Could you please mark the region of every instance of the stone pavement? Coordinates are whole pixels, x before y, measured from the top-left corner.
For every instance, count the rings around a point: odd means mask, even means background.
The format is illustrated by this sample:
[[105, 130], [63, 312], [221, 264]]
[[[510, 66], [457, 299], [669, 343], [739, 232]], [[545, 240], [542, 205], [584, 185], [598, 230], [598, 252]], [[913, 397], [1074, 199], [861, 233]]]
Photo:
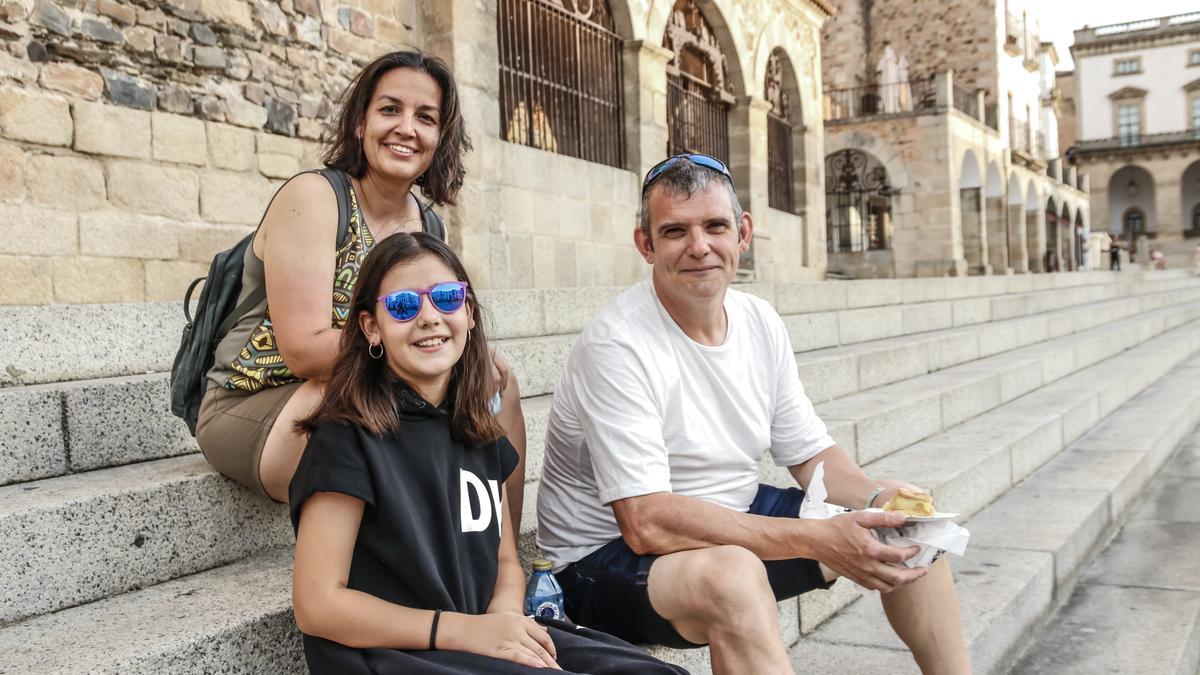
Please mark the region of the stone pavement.
[[1012, 672], [1024, 675], [1058, 675], [1112, 673], [1137, 673], [1145, 675], [1192, 675], [1200, 672], [1200, 427], [1187, 437], [1145, 492], [1139, 505], [1108, 547], [1093, 560], [1066, 605], [1054, 615]]

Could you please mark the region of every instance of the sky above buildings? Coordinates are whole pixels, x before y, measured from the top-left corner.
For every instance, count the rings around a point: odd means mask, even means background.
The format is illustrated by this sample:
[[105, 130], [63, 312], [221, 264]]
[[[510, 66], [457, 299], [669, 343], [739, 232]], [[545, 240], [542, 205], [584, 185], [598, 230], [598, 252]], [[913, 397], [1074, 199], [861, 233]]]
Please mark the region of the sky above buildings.
[[1041, 40], [1054, 42], [1060, 61], [1058, 70], [1073, 70], [1073, 64], [1069, 49], [1074, 40], [1073, 31], [1087, 25], [1092, 27], [1200, 11], [1200, 3], [1195, 0], [1139, 0], [1133, 3], [1122, 0], [1042, 0], [1036, 3], [1040, 14]]

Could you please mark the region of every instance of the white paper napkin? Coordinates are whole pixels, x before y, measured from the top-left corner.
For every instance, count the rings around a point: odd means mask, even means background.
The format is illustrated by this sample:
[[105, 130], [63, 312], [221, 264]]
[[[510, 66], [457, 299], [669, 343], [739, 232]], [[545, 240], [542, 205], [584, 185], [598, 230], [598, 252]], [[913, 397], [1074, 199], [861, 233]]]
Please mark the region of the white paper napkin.
[[[901, 563], [907, 568], [928, 567], [947, 551], [961, 557], [965, 552], [970, 536], [968, 531], [950, 520], [908, 523], [898, 528], [878, 528], [873, 530], [876, 537], [885, 544], [898, 547], [919, 546], [919, 553]], [[800, 508], [799, 517], [803, 519], [825, 519], [845, 513], [849, 510], [826, 503], [828, 493], [823, 481], [824, 472], [822, 461], [815, 470]]]

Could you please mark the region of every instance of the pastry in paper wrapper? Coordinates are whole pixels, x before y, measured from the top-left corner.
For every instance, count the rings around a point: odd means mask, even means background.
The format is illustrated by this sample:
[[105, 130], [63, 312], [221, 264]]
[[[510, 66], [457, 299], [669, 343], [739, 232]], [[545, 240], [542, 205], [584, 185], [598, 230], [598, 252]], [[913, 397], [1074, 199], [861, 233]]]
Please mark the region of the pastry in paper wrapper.
[[[873, 530], [876, 537], [885, 544], [902, 548], [915, 545], [920, 548], [918, 553], [901, 564], [907, 568], [928, 567], [947, 551], [961, 557], [965, 552], [970, 535], [966, 529], [948, 519], [920, 522], [910, 522], [898, 528], [878, 528]], [[800, 508], [799, 517], [803, 519], [826, 519], [848, 511], [826, 503], [828, 494], [823, 482], [823, 461], [815, 470]]]

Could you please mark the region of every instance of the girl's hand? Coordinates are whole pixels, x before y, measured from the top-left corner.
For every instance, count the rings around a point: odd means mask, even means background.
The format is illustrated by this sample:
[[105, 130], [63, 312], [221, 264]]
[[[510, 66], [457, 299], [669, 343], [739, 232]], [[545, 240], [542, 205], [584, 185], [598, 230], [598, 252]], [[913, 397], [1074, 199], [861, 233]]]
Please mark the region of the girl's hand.
[[556, 661], [556, 649], [546, 628], [536, 623], [533, 619], [512, 613], [500, 612], [483, 615], [472, 615], [457, 613], [445, 613], [442, 617], [437, 643], [439, 649], [464, 651], [507, 660], [531, 667], [544, 667], [561, 670]]

